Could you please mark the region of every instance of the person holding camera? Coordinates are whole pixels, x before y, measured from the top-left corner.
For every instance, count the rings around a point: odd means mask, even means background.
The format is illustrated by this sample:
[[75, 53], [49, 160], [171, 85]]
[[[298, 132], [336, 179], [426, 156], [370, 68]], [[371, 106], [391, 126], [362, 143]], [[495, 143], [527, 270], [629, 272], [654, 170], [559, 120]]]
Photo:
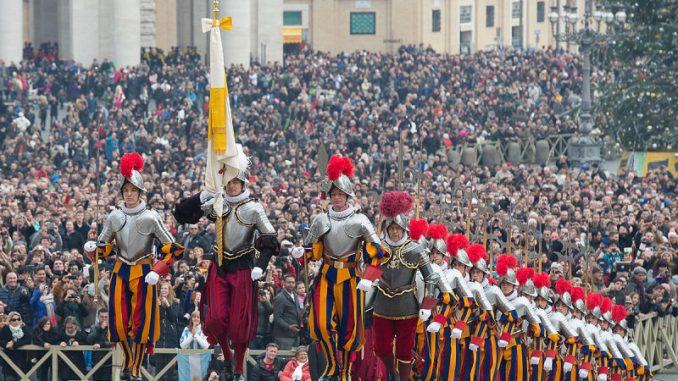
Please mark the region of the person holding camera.
[[35, 287], [33, 294], [30, 300], [30, 304], [33, 309], [33, 328], [37, 325], [38, 321], [45, 317], [52, 319], [56, 322], [56, 304], [52, 293], [49, 286], [45, 283], [41, 283]]
[[76, 288], [70, 287], [64, 291], [64, 296], [62, 302], [56, 307], [56, 314], [60, 317], [63, 322], [67, 317], [72, 317], [75, 319], [79, 326], [81, 326], [83, 318], [87, 316], [89, 312], [83, 304], [80, 296]]
[[[87, 344], [92, 345], [94, 349], [102, 349], [111, 348], [111, 343], [108, 338], [109, 311], [105, 308], [98, 310], [97, 321], [91, 330], [91, 332], [87, 337]], [[111, 361], [107, 360], [95, 373], [93, 377], [93, 381], [102, 381], [109, 380], [111, 376]], [[106, 351], [92, 351], [92, 364], [94, 365], [99, 363], [107, 353]]]

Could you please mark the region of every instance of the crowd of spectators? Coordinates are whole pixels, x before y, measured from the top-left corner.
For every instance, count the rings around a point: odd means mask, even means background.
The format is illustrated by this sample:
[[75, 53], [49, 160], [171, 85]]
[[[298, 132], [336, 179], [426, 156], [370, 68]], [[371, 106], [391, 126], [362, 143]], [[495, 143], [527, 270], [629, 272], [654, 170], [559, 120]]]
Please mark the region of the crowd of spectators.
[[[677, 182], [665, 167], [643, 177], [632, 172], [617, 176], [596, 167], [572, 168], [565, 156], [548, 166], [502, 164], [496, 167], [466, 167], [448, 162], [448, 151], [467, 142], [522, 139], [575, 131], [570, 112], [579, 104], [580, 58], [548, 50], [493, 50], [465, 56], [442, 55], [420, 47], [402, 47], [396, 55], [362, 52], [333, 55], [307, 50], [285, 57], [285, 64], [231, 66], [227, 71], [234, 126], [251, 159], [251, 190], [265, 207], [283, 245], [279, 256], [270, 263], [265, 281], [260, 282], [258, 330], [251, 347], [266, 350], [253, 369], [253, 380], [307, 380], [308, 337], [304, 332], [305, 275], [312, 277], [316, 267], [312, 262], [307, 273], [289, 254], [289, 248], [299, 245], [312, 217], [321, 211], [319, 172], [316, 157], [320, 143], [331, 153], [346, 153], [356, 164], [356, 197], [353, 205], [377, 223], [377, 201], [381, 191], [401, 188], [416, 193], [413, 172], [421, 171], [421, 215], [433, 222], [443, 222], [453, 231], [466, 229], [467, 203], [462, 198], [464, 188], [473, 189], [476, 204], [492, 207], [489, 217], [475, 211], [471, 219], [474, 232], [488, 231], [491, 252], [500, 254], [509, 235], [516, 255], [526, 248], [541, 255], [542, 268], [556, 278], [569, 275], [627, 306], [633, 319], [655, 312], [660, 315], [677, 314], [678, 251]], [[101, 267], [99, 287], [94, 288], [89, 261], [83, 255], [84, 242], [96, 239], [102, 221], [120, 200], [118, 161], [124, 152], [139, 151], [144, 157], [148, 205], [161, 213], [176, 240], [187, 247], [183, 260], [176, 262], [172, 274], [159, 285], [162, 335], [156, 347], [202, 348], [206, 344], [192, 314], [198, 307], [215, 230], [206, 218], [195, 224], [178, 227], [170, 212], [178, 199], [200, 192], [204, 179], [208, 82], [208, 69], [195, 50], [144, 50], [140, 66], [121, 68], [106, 60], [87, 65], [59, 60], [57, 45], [46, 44], [18, 65], [0, 65], [0, 346], [11, 352], [29, 337], [39, 346], [93, 344], [106, 348], [109, 261]], [[300, 347], [300, 352], [287, 367], [276, 359], [276, 351]], [[399, 146], [403, 142], [405, 184], [396, 182]], [[85, 369], [100, 355], [68, 352]], [[611, 72], [593, 72], [594, 83], [614, 80]], [[170, 358], [156, 354], [150, 361], [159, 370]], [[12, 353], [26, 367], [37, 356]], [[218, 371], [223, 355], [216, 354], [210, 366]], [[521, 220], [532, 230], [517, 229]], [[590, 272], [585, 271], [587, 251]]]

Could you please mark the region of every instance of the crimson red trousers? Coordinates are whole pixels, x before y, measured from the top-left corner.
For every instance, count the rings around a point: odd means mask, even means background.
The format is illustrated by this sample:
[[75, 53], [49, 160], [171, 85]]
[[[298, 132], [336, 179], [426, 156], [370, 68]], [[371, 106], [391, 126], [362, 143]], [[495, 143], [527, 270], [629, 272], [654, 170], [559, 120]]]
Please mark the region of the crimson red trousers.
[[380, 317], [375, 315], [373, 319], [375, 353], [380, 357], [385, 357], [393, 354], [393, 341], [395, 338], [395, 358], [403, 362], [411, 362], [413, 359], [413, 353], [418, 317], [399, 320], [393, 320]]
[[246, 268], [227, 273], [223, 276], [219, 275], [217, 268], [214, 262], [210, 265], [207, 279], [201, 300], [201, 317], [204, 322], [203, 331], [211, 343], [219, 342], [226, 357], [230, 355], [229, 339], [234, 345], [236, 359], [235, 370], [241, 373], [247, 344], [255, 335], [257, 322], [256, 288], [251, 278], [251, 270]]

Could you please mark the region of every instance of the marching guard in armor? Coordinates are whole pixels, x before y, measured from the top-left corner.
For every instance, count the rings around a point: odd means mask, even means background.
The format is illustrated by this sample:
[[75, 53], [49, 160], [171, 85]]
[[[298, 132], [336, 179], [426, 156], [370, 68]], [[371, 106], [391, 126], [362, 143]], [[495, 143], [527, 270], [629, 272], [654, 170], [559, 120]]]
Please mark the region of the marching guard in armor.
[[[140, 368], [145, 354], [153, 352], [153, 344], [158, 340], [160, 333], [160, 320], [156, 286], [160, 278], [169, 274], [169, 268], [174, 260], [182, 255], [183, 247], [175, 242], [157, 212], [147, 209], [145, 201], [140, 198], [146, 192], [143, 179], [140, 172], [143, 168], [143, 159], [137, 152], [124, 154], [120, 161], [120, 171], [123, 177], [121, 192], [124, 200], [106, 219], [96, 247], [97, 255], [102, 258], [115, 254], [116, 260], [111, 276], [110, 284], [109, 319], [109, 334], [111, 343], [121, 346], [124, 358], [122, 379], [141, 380]], [[161, 259], [154, 262], [153, 253], [155, 239], [161, 243]]]
[[[309, 260], [322, 261], [322, 265], [313, 283], [310, 295], [312, 307], [308, 319], [309, 331], [312, 339], [318, 341], [328, 362], [320, 380], [349, 380], [354, 353], [362, 348], [364, 341], [364, 294], [381, 275], [379, 267], [382, 261], [388, 259], [388, 252], [383, 249], [374, 227], [364, 215], [356, 212], [348, 202], [349, 198], [354, 197], [353, 185], [350, 179], [354, 170], [353, 165], [348, 158], [336, 155], [331, 157], [327, 167], [327, 173], [330, 182], [328, 192], [332, 204], [328, 212], [317, 215], [312, 222], [305, 242], [306, 250], [294, 250], [292, 255], [297, 258], [305, 254]], [[367, 266], [361, 275], [359, 266], [361, 260]]]
[[[219, 253], [215, 246], [200, 304], [201, 318], [204, 322], [203, 330], [211, 344], [219, 343], [224, 354], [226, 372], [231, 373], [235, 381], [243, 380], [244, 362], [249, 340], [256, 334], [257, 312], [257, 292], [256, 282], [263, 276], [271, 257], [278, 254], [279, 248], [275, 230], [269, 221], [262, 205], [252, 197], [246, 186], [249, 182], [247, 176], [249, 161], [238, 144], [238, 175], [225, 184], [222, 213], [222, 226], [216, 227], [218, 240], [221, 236], [223, 252]], [[183, 201], [175, 208], [175, 216], [180, 223], [195, 223], [203, 214], [212, 221], [216, 221], [215, 195], [204, 191]], [[233, 365], [231, 343], [233, 344], [235, 360]]]
[[[412, 198], [405, 192], [386, 192], [378, 207], [384, 219], [382, 225], [385, 245], [391, 256], [381, 264], [382, 275], [377, 284], [377, 292], [374, 304], [373, 320], [375, 333], [374, 347], [376, 353], [385, 365], [388, 372], [389, 380], [409, 381], [412, 368], [414, 344], [420, 306], [417, 296], [416, 281], [417, 271], [421, 272], [426, 283], [436, 287], [439, 274], [434, 272], [423, 247], [410, 238], [409, 213], [412, 206]], [[395, 338], [395, 358], [393, 352]]]

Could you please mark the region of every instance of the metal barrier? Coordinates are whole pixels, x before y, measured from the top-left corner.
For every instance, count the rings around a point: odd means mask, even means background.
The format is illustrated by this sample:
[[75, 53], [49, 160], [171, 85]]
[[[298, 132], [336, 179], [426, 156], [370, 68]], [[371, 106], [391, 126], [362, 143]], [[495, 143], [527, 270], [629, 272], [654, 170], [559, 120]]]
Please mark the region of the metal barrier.
[[[4, 360], [5, 364], [15, 371], [21, 381], [31, 381], [31, 378], [45, 362], [51, 361], [50, 375], [52, 380], [59, 380], [59, 367], [65, 365], [74, 372], [80, 380], [89, 380], [107, 361], [112, 360], [112, 372], [111, 379], [115, 380], [120, 379], [122, 360], [122, 352], [119, 348], [115, 350], [110, 348], [96, 349], [92, 346], [77, 346], [63, 347], [55, 345], [47, 349], [34, 345], [27, 345], [15, 350], [26, 351], [40, 351], [44, 352], [36, 362], [31, 364], [31, 368], [25, 372], [12, 361], [4, 350], [0, 350], [0, 358]], [[177, 355], [190, 355], [207, 353], [212, 354], [213, 349], [154, 348], [155, 354], [166, 355], [173, 355], [171, 359], [162, 369], [158, 369], [153, 373], [144, 367], [140, 369], [145, 380], [152, 381], [157, 381], [171, 369], [177, 366]], [[87, 351], [107, 352], [102, 359], [92, 365], [92, 369], [84, 373], [67, 357], [65, 352], [76, 351], [80, 352]], [[246, 359], [248, 364], [256, 365], [256, 359], [266, 350], [249, 350]], [[278, 357], [293, 357], [294, 353], [290, 351], [278, 350]], [[245, 368], [245, 379], [247, 379], [247, 366]]]
[[633, 340], [637, 344], [651, 368], [653, 372], [660, 372], [670, 367], [678, 368], [678, 317], [671, 316], [659, 317], [655, 312], [636, 321], [635, 328], [632, 333]]

